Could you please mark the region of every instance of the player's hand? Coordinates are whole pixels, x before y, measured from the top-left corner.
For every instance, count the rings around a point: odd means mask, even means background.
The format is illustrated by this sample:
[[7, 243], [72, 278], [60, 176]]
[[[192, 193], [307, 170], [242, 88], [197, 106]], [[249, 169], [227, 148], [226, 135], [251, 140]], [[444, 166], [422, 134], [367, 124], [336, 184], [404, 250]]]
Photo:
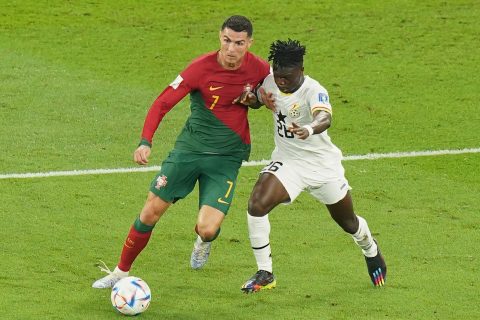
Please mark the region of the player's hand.
[[298, 138], [304, 140], [309, 137], [310, 134], [306, 128], [298, 126], [296, 123], [292, 122], [292, 126], [288, 128], [288, 130], [298, 136]]
[[148, 163], [148, 156], [149, 158], [151, 152], [151, 148], [148, 146], [144, 145], [140, 145], [135, 151], [134, 154], [134, 160], [137, 164], [142, 165], [147, 165]]
[[239, 103], [244, 105], [247, 106], [252, 106], [256, 104], [257, 104], [258, 100], [256, 96], [252, 91], [252, 87], [250, 85], [246, 85], [244, 89], [244, 90], [240, 96], [234, 99], [232, 103], [235, 104]]
[[273, 97], [273, 93], [268, 93], [261, 87], [258, 91], [261, 97], [261, 99], [266, 107], [276, 113], [275, 100]]

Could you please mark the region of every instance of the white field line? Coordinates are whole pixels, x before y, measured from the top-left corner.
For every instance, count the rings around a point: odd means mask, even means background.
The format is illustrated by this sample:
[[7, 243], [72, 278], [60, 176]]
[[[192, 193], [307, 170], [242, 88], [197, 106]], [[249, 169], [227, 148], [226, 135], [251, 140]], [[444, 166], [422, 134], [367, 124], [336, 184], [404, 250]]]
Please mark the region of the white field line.
[[[0, 179], [13, 179], [36, 178], [46, 177], [65, 176], [90, 175], [106, 174], [123, 173], [160, 171], [160, 166], [150, 166], [148, 167], [118, 168], [108, 169], [95, 169], [83, 170], [61, 171], [40, 172], [34, 173], [14, 173], [0, 174]], [[355, 160], [373, 160], [387, 158], [402, 158], [409, 157], [432, 156], [449, 155], [473, 153], [480, 153], [480, 148], [470, 148], [468, 149], [440, 150], [404, 152], [384, 153], [373, 153], [362, 155], [356, 155], [344, 156], [343, 161]], [[259, 166], [268, 164], [270, 160], [262, 160], [260, 161], [252, 161], [244, 162], [241, 166]]]

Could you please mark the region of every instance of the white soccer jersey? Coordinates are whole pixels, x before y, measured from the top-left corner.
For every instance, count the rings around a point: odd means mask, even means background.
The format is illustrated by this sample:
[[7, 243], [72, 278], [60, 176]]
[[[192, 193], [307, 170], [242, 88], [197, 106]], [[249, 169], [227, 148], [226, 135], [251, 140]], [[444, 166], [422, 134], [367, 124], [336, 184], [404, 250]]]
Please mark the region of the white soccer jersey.
[[274, 126], [274, 134], [275, 148], [272, 154], [272, 160], [301, 160], [304, 164], [316, 169], [317, 174], [321, 172], [322, 178], [327, 180], [335, 178], [339, 172], [343, 172], [343, 168], [341, 165], [342, 153], [332, 142], [326, 131], [320, 134], [311, 135], [303, 141], [287, 130], [294, 121], [299, 126], [310, 124], [313, 120], [312, 113], [316, 110], [324, 110], [331, 113], [332, 109], [330, 104], [327, 90], [315, 80], [306, 75], [303, 83], [300, 88], [293, 93], [289, 94], [282, 93], [275, 83], [273, 75], [271, 73], [264, 81], [262, 86], [267, 93], [272, 93], [275, 100], [276, 110], [273, 114]]

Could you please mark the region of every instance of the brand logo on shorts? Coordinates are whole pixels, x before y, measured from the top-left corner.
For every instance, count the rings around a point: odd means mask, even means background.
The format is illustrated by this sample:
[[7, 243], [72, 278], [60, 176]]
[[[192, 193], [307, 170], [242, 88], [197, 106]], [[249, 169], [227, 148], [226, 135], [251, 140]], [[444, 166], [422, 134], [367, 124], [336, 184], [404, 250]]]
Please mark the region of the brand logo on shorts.
[[156, 184], [155, 188], [159, 190], [161, 188], [166, 186], [168, 181], [167, 182], [167, 177], [164, 175], [160, 175], [162, 176], [157, 177], [156, 182]]
[[221, 198], [221, 197], [217, 199], [218, 202], [222, 204], [227, 204], [228, 206], [229, 203], [225, 201]]
[[296, 118], [300, 116], [300, 113], [298, 109], [299, 109], [300, 105], [298, 104], [294, 104], [291, 108], [288, 113], [289, 117], [294, 118]]

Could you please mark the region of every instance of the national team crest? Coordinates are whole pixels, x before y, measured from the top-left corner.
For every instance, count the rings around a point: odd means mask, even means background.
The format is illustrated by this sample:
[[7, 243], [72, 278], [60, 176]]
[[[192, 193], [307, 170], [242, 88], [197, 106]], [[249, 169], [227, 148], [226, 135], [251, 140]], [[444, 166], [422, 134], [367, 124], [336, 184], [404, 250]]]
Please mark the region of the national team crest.
[[164, 175], [162, 175], [158, 177], [157, 176], [155, 188], [159, 190], [161, 188], [166, 186], [168, 181], [167, 182], [167, 177]]
[[290, 118], [296, 118], [300, 116], [300, 110], [299, 112], [300, 105], [298, 104], [294, 104], [289, 111], [288, 114]]

